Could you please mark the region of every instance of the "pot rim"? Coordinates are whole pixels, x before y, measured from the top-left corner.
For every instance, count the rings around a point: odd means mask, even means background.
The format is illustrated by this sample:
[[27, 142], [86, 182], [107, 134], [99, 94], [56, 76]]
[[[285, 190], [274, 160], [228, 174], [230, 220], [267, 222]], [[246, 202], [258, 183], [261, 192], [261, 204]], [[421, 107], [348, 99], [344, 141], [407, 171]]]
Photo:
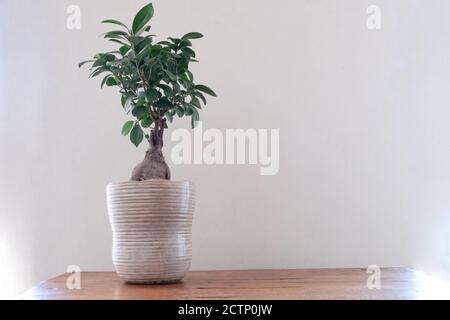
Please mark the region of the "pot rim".
[[114, 182], [110, 182], [107, 186], [119, 186], [146, 185], [164, 184], [171, 185], [182, 185], [187, 184], [192, 186], [196, 185], [190, 181], [186, 180], [177, 181], [161, 179], [151, 179], [150, 180], [136, 181], [132, 181]]

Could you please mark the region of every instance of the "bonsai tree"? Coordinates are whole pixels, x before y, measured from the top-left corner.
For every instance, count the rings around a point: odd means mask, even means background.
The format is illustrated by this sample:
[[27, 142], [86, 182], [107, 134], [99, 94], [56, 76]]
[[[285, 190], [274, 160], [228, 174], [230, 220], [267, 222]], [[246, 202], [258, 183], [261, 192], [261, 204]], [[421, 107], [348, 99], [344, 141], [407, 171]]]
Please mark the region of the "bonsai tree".
[[137, 148], [145, 138], [150, 143], [144, 159], [133, 171], [131, 181], [139, 181], [153, 179], [165, 179], [170, 180], [170, 171], [165, 161], [162, 153], [164, 129], [172, 122], [174, 117], [191, 117], [192, 129], [199, 120], [199, 111], [207, 102], [205, 95], [216, 96], [213, 90], [203, 84], [195, 84], [193, 75], [189, 68], [190, 62], [197, 62], [191, 40], [203, 37], [201, 33], [191, 32], [179, 38], [170, 37], [164, 41], [154, 42], [155, 35], [148, 34], [151, 28], [148, 24], [154, 13], [154, 6], [150, 3], [141, 9], [135, 17], [131, 28], [118, 20], [105, 20], [101, 23], [116, 25], [120, 30], [111, 31], [104, 34], [104, 38], [118, 45], [118, 49], [114, 51], [96, 54], [93, 60], [83, 61], [78, 67], [89, 64], [92, 78], [102, 75], [101, 87], [119, 87], [121, 96], [121, 104], [126, 113], [131, 115], [134, 119], [126, 122], [122, 128], [122, 134], [130, 137], [131, 141]]

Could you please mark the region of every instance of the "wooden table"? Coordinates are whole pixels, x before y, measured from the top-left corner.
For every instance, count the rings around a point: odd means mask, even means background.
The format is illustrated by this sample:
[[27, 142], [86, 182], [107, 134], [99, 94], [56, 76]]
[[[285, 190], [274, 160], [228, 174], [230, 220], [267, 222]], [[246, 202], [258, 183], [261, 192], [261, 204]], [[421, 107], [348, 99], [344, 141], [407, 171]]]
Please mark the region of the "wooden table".
[[69, 290], [65, 287], [69, 274], [65, 274], [41, 283], [24, 294], [21, 298], [26, 299], [85, 299], [89, 300], [106, 299], [219, 299], [249, 300], [254, 299], [367, 299], [419, 299], [436, 298], [431, 295], [442, 293], [424, 284], [421, 275], [413, 270], [400, 268], [381, 269], [381, 289], [369, 289], [366, 283], [370, 274], [366, 274], [366, 269], [320, 269], [298, 270], [258, 270], [236, 271], [190, 271], [181, 283], [166, 285], [131, 285], [123, 283], [114, 272], [87, 272], [81, 274], [81, 288]]

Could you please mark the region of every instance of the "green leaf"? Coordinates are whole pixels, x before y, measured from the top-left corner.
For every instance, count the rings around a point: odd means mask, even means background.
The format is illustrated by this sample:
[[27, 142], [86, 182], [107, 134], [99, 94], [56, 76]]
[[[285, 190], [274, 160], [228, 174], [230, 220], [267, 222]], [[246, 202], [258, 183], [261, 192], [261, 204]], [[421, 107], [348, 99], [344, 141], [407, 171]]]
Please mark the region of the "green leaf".
[[181, 41], [178, 45], [180, 48], [188, 46], [192, 46], [192, 44], [190, 40], [186, 39], [185, 39]]
[[127, 46], [128, 45], [124, 42], [118, 39], [112, 38], [108, 39], [109, 41], [117, 43], [123, 46]]
[[163, 83], [159, 84], [158, 87], [159, 87], [163, 90], [165, 95], [169, 97], [172, 97], [174, 95], [173, 91], [171, 87], [165, 84], [161, 84]]
[[126, 113], [129, 113], [131, 109], [133, 106], [133, 96], [129, 96], [126, 100], [124, 106], [124, 110], [125, 108]]
[[100, 58], [98, 59], [93, 63], [92, 68], [94, 68], [105, 65], [107, 63], [102, 59]]
[[177, 108], [176, 112], [179, 118], [182, 118], [184, 115], [184, 110], [181, 106]]
[[195, 94], [194, 95], [202, 100], [203, 104], [206, 105], [207, 103], [207, 101], [205, 97], [201, 92], [197, 91], [193, 93]]
[[92, 66], [93, 68], [106, 65], [107, 62], [111, 62], [116, 60], [116, 58], [114, 54], [108, 53], [104, 53], [106, 54], [99, 54], [95, 56], [96, 61], [94, 63]]
[[157, 44], [152, 46], [151, 47], [150, 56], [153, 57], [157, 56], [161, 51], [164, 48], [161, 45]]
[[181, 38], [182, 40], [195, 39], [202, 38], [203, 36], [203, 35], [197, 32], [191, 32], [189, 33], [188, 33]]
[[192, 82], [194, 81], [194, 77], [191, 71], [187, 70], [186, 73], [188, 77], [188, 79]]
[[167, 38], [175, 44], [178, 45], [181, 41], [181, 39], [169, 37]]
[[109, 87], [114, 86], [118, 84], [116, 80], [112, 77], [108, 77], [110, 78], [107, 78], [106, 83], [107, 86]]
[[121, 97], [121, 103], [122, 107], [125, 107], [125, 104], [128, 98], [129, 97], [123, 94]]
[[84, 61], [80, 63], [79, 63], [78, 67], [80, 68], [84, 65], [88, 63], [91, 63], [96, 61], [94, 60], [86, 60], [88, 61]]
[[131, 141], [137, 148], [139, 145], [142, 141], [144, 137], [144, 134], [141, 127], [139, 125], [135, 125], [137, 126], [134, 126], [132, 130], [131, 129], [130, 138]]
[[135, 45], [135, 50], [136, 54], [138, 54], [140, 53], [150, 45], [152, 40], [149, 38], [145, 38], [136, 44]]
[[192, 105], [200, 109], [201, 109], [201, 105], [199, 99], [196, 97], [194, 96], [191, 98], [190, 105]]
[[130, 49], [130, 47], [125, 45], [123, 46], [120, 48], [119, 47], [119, 52], [123, 55], [121, 56], [125, 56]]
[[145, 91], [143, 89], [139, 89], [137, 90], [138, 104], [143, 104], [145, 101]]
[[169, 123], [172, 123], [173, 119], [173, 116], [170, 112], [166, 114], [166, 117]]
[[176, 82], [178, 80], [176, 75], [174, 75], [171, 71], [167, 70], [165, 70], [165, 72], [168, 76], [170, 80]]
[[152, 4], [150, 3], [144, 7], [139, 11], [135, 17], [133, 22], [132, 29], [133, 33], [136, 34], [143, 29], [150, 20], [152, 17], [154, 13], [154, 9]]
[[193, 86], [194, 86], [193, 82], [190, 81], [185, 74], [184, 74], [180, 76], [180, 81], [181, 83], [189, 92], [192, 91]]
[[165, 109], [169, 109], [173, 107], [173, 105], [168, 99], [164, 97], [153, 104], [156, 107], [154, 108]]
[[195, 52], [190, 48], [188, 47], [185, 47], [181, 48], [181, 51], [186, 54], [190, 56], [194, 57], [196, 56]]
[[110, 61], [114, 61], [116, 60], [116, 56], [114, 54], [108, 53], [106, 53], [102, 55], [103, 59], [107, 62]]
[[105, 20], [101, 21], [101, 23], [106, 24], [112, 24], [119, 25], [127, 29], [128, 31], [128, 27], [123, 23], [119, 21], [111, 19], [107, 19], [109, 20]]
[[144, 118], [147, 114], [147, 108], [145, 106], [141, 105], [140, 106], [136, 106], [132, 111], [132, 115], [139, 119], [140, 119]]
[[177, 80], [176, 82], [174, 82], [172, 83], [173, 89], [173, 91], [177, 94], [181, 94], [181, 88], [179, 83], [178, 82]]
[[135, 124], [135, 122], [133, 121], [129, 121], [125, 123], [122, 128], [122, 135], [127, 136], [133, 128]]
[[91, 73], [90, 77], [92, 78], [96, 77], [102, 73], [110, 71], [104, 68], [99, 68], [97, 69], [93, 72]]
[[159, 92], [154, 88], [149, 88], [146, 92], [146, 97], [149, 103], [153, 103], [155, 101], [159, 98]]
[[199, 120], [199, 114], [197, 110], [195, 109], [197, 108], [191, 107], [192, 111], [191, 122], [191, 126], [193, 130], [197, 125]]
[[103, 88], [106, 82], [111, 76], [112, 75], [108, 75], [104, 77], [101, 83], [101, 88]]
[[199, 121], [199, 114], [197, 110], [198, 109], [192, 108], [191, 108], [193, 112], [192, 117], [193, 115], [193, 118], [197, 121]]
[[105, 33], [104, 37], [107, 38], [115, 38], [119, 37], [121, 38], [123, 36], [127, 36], [128, 34], [126, 32], [122, 31], [112, 31]]
[[216, 97], [216, 96], [215, 92], [211, 89], [204, 85], [196, 85], [195, 84], [194, 89], [196, 89], [205, 93], [214, 97]]
[[144, 128], [149, 128], [153, 122], [153, 120], [150, 116], [141, 120], [141, 126]]
[[185, 109], [184, 114], [188, 116], [191, 116], [193, 113], [193, 108], [195, 111], [195, 107], [192, 106], [188, 104], [186, 104], [184, 105]]

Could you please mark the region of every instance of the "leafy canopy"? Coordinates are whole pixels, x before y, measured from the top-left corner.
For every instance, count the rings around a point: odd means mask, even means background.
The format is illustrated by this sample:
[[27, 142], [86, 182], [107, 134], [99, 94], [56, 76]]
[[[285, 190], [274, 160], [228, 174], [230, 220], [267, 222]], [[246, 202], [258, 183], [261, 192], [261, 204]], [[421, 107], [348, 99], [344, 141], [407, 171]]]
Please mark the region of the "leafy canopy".
[[155, 12], [151, 3], [141, 9], [135, 16], [131, 29], [125, 24], [119, 21], [110, 19], [101, 22], [117, 26], [119, 30], [110, 31], [104, 34], [104, 38], [119, 45], [118, 50], [96, 54], [93, 60], [88, 60], [80, 63], [79, 67], [89, 63], [92, 78], [103, 75], [101, 86], [116, 87], [120, 88], [122, 106], [127, 113], [133, 116], [134, 120], [126, 122], [122, 128], [122, 135], [129, 135], [132, 143], [137, 146], [143, 141], [144, 137], [148, 138], [148, 134], [144, 134], [144, 130], [151, 127], [154, 122], [164, 120], [171, 122], [175, 116], [181, 117], [190, 116], [193, 129], [199, 118], [199, 111], [207, 102], [205, 95], [216, 96], [213, 90], [204, 85], [195, 83], [193, 74], [189, 70], [189, 63], [197, 62], [191, 40], [202, 38], [202, 34], [195, 32], [190, 32], [179, 38], [169, 37], [166, 41], [154, 42], [155, 35], [148, 34], [151, 28], [148, 24]]

